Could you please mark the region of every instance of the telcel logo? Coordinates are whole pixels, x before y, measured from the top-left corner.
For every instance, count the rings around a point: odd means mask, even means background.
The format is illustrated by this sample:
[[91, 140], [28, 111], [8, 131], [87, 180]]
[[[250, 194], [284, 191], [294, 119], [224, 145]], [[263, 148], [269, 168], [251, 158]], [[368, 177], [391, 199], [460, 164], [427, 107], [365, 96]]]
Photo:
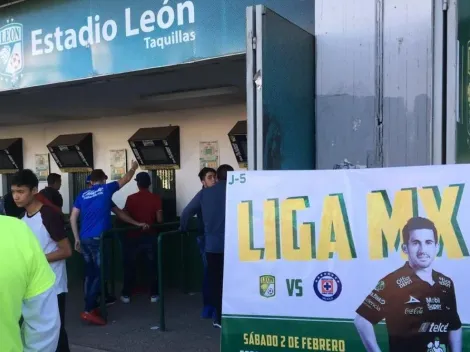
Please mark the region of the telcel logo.
[[419, 330], [419, 332], [423, 332], [440, 333], [447, 333], [448, 331], [448, 329], [449, 323], [445, 324], [441, 323], [434, 323], [426, 322], [422, 324]]

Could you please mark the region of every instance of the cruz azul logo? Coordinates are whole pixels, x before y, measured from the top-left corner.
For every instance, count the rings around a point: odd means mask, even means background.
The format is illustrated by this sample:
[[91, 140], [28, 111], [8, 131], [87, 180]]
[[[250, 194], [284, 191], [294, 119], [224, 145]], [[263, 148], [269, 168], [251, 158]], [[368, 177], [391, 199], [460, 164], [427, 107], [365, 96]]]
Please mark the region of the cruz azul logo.
[[315, 279], [313, 284], [313, 288], [317, 296], [321, 299], [328, 302], [336, 300], [340, 296], [342, 289], [342, 284], [340, 280], [334, 273], [328, 272], [321, 272]]
[[23, 43], [23, 28], [22, 24], [12, 22], [0, 28], [0, 78], [9, 79], [12, 81], [16, 81], [19, 75], [23, 70], [24, 66]]
[[260, 294], [262, 297], [269, 298], [274, 297], [276, 293], [275, 284], [275, 277], [271, 275], [264, 275], [260, 276], [259, 281]]

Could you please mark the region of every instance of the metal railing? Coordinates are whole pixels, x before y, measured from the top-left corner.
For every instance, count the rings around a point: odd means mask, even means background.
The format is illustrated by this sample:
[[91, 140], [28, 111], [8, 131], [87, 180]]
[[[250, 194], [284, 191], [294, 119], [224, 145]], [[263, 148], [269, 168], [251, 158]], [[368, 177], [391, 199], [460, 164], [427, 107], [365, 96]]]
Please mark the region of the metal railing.
[[181, 237], [181, 271], [182, 275], [181, 280], [181, 286], [184, 293], [187, 293], [186, 276], [185, 278], [186, 268], [185, 241], [187, 234], [186, 232], [182, 232], [178, 230], [174, 230], [158, 234], [158, 284], [160, 296], [159, 301], [159, 308], [160, 330], [165, 331], [166, 330], [165, 307], [164, 279], [163, 268], [163, 247], [164, 241], [167, 237], [180, 235]]
[[[159, 302], [159, 309], [160, 331], [166, 331], [165, 306], [164, 276], [163, 265], [165, 240], [170, 237], [181, 236], [181, 244], [180, 249], [181, 261], [181, 278], [180, 287], [184, 293], [187, 293], [186, 262], [187, 258], [186, 253], [186, 243], [189, 233], [177, 230], [180, 224], [179, 222], [173, 222], [169, 223], [161, 224], [151, 226], [152, 234], [154, 235], [158, 245], [157, 268], [158, 275], [157, 279], [160, 297]], [[124, 227], [122, 228], [114, 228], [104, 233], [100, 238], [101, 274], [100, 311], [104, 320], [107, 321], [108, 315], [106, 304], [106, 287], [108, 283], [106, 272], [106, 260], [105, 241], [111, 240], [111, 259], [110, 263], [111, 273], [109, 279], [111, 286], [111, 294], [115, 297], [115, 240], [120, 233], [142, 229], [138, 227]]]

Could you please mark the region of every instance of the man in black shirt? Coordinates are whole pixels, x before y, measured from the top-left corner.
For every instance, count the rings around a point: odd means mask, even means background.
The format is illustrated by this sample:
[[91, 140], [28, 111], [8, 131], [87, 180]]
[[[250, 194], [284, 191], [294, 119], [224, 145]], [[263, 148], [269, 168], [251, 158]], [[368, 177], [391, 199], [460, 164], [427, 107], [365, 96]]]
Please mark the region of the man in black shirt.
[[42, 190], [40, 192], [51, 202], [62, 210], [63, 206], [63, 199], [59, 191], [61, 187], [62, 183], [61, 175], [54, 173], [50, 173], [47, 179], [48, 186]]
[[357, 310], [355, 324], [367, 352], [381, 352], [377, 342], [373, 326], [384, 319], [386, 324], [389, 337], [389, 352], [396, 352], [412, 351], [417, 352], [439, 351], [446, 352], [462, 352], [462, 325], [457, 311], [457, 307], [454, 284], [450, 278], [432, 269], [433, 263], [439, 248], [438, 241], [438, 235], [435, 225], [428, 219], [417, 217], [409, 219], [402, 232], [403, 238], [402, 250], [408, 255], [408, 262], [402, 267], [383, 278], [366, 298]]

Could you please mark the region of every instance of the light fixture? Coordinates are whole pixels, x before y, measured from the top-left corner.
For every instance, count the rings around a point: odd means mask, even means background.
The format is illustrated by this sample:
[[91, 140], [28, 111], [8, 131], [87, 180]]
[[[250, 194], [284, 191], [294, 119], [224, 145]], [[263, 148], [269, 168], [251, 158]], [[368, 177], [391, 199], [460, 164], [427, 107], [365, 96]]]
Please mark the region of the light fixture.
[[208, 97], [212, 97], [226, 95], [230, 95], [235, 94], [239, 92], [238, 88], [234, 86], [228, 86], [224, 87], [202, 89], [182, 91], [176, 92], [159, 94], [142, 96], [141, 99], [146, 101], [159, 102], [171, 101], [189, 99]]

